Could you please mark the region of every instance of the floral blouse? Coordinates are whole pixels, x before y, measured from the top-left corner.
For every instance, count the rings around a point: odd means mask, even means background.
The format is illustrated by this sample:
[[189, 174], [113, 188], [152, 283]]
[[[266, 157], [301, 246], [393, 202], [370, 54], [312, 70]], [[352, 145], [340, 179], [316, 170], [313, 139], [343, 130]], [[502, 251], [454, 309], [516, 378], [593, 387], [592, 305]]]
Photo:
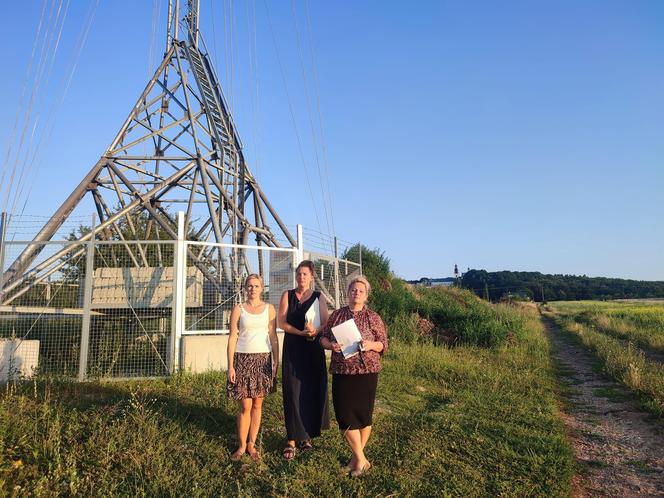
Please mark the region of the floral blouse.
[[383, 351], [379, 353], [375, 351], [361, 351], [354, 356], [344, 360], [343, 353], [332, 352], [330, 368], [330, 374], [357, 374], [378, 373], [381, 369], [380, 357], [387, 351], [388, 343], [385, 325], [379, 315], [365, 306], [362, 310], [354, 312], [347, 306], [334, 311], [320, 335], [335, 343], [335, 340], [331, 328], [353, 318], [364, 340], [377, 341], [383, 343]]

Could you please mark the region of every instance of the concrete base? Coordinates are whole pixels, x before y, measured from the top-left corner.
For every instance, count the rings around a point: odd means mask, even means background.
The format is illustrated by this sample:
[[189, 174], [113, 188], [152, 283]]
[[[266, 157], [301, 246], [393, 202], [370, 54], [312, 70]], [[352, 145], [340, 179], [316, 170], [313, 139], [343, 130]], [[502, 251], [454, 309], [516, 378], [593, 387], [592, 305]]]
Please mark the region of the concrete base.
[[0, 382], [6, 382], [9, 380], [32, 377], [38, 366], [39, 356], [39, 340], [16, 340], [0, 339]]
[[[203, 335], [195, 336], [191, 335], [182, 337], [181, 350], [181, 365], [183, 369], [192, 373], [202, 373], [211, 370], [217, 370], [226, 371], [228, 367], [227, 354], [228, 335]], [[277, 332], [279, 343], [279, 356], [281, 361], [281, 355], [283, 344], [283, 332]]]

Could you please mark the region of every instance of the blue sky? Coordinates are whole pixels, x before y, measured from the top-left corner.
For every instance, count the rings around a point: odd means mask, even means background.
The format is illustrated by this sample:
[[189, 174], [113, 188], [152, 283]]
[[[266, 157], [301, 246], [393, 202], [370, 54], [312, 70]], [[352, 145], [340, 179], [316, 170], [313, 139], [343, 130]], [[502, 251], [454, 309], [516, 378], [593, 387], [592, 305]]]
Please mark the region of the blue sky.
[[[253, 2], [201, 0], [202, 32], [217, 61], [217, 69], [240, 131], [250, 165], [281, 216], [291, 225], [297, 223], [327, 233], [333, 224], [339, 238], [380, 248], [390, 257], [395, 273], [406, 278], [449, 276], [455, 263], [462, 269], [520, 270], [664, 280], [664, 7], [661, 2], [605, 1], [481, 2], [303, 2]], [[163, 50], [165, 2], [100, 0], [72, 81], [56, 119], [49, 120], [46, 109], [60, 97], [75, 51], [75, 45], [92, 2], [71, 2], [51, 76], [41, 83], [39, 126], [50, 123], [53, 130], [40, 151], [25, 214], [51, 214], [105, 150], [140, 93]], [[43, 2], [15, 2], [5, 8], [8, 23], [0, 34], [5, 53], [5, 77], [1, 81], [0, 136], [4, 161]], [[326, 218], [323, 199], [329, 187], [332, 197], [332, 219]]]

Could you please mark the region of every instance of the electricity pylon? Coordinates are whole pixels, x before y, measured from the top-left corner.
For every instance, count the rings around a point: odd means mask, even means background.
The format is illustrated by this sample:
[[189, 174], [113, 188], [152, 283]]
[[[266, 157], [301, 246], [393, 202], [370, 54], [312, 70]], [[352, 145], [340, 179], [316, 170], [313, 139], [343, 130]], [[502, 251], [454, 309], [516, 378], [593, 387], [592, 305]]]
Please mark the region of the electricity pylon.
[[[187, 0], [181, 17], [180, 0], [168, 0], [167, 40], [164, 58], [147, 84], [108, 148], [79, 184], [3, 275], [0, 303], [8, 303], [33, 284], [45, 279], [65, 260], [85, 251], [82, 245], [71, 244], [35, 265], [38, 255], [84, 198], [91, 197], [99, 220], [92, 232], [80, 236], [81, 243], [91, 237], [125, 241], [152, 238], [160, 233], [173, 240], [178, 235], [174, 211], [184, 211], [188, 237], [195, 240], [244, 245], [251, 244], [279, 247], [281, 239], [294, 246], [295, 241], [249, 170], [243, 153], [240, 139], [199, 29], [199, 0]], [[222, 247], [188, 253], [197, 267], [213, 281], [231, 281], [245, 270], [246, 261], [241, 250], [227, 255]], [[150, 266], [140, 245], [126, 243], [124, 248], [134, 266]], [[147, 228], [139, 231], [140, 219], [147, 217]], [[259, 256], [260, 273], [263, 265]]]

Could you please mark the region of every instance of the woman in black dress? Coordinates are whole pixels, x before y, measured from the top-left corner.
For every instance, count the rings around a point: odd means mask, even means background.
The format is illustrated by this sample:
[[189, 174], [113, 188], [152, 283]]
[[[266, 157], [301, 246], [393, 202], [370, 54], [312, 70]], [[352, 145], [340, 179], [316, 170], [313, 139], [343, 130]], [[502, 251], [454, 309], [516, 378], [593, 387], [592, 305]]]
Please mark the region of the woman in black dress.
[[[281, 298], [278, 315], [279, 327], [285, 331], [282, 358], [282, 380], [284, 413], [287, 436], [288, 440], [283, 452], [284, 459], [290, 460], [295, 456], [296, 444], [303, 450], [311, 449], [311, 439], [320, 436], [321, 430], [329, 428], [329, 422], [326, 367], [324, 351], [316, 337], [327, 321], [328, 315], [326, 300], [320, 292], [315, 292], [310, 289], [314, 279], [314, 264], [306, 259], [300, 263], [296, 270], [297, 288], [284, 292]], [[319, 299], [320, 325], [318, 331], [312, 323], [306, 321], [306, 313], [316, 300]]]

